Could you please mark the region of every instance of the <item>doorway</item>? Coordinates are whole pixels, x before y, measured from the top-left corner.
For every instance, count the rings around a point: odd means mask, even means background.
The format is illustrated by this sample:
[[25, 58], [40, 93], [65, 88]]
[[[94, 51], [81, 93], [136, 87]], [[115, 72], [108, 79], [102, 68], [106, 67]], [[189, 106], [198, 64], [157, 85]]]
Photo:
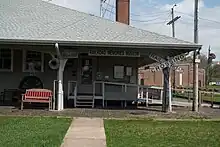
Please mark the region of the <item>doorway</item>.
[[78, 82], [78, 91], [77, 95], [92, 95], [93, 93], [93, 83], [95, 75], [94, 75], [96, 70], [95, 59], [94, 57], [88, 56], [88, 54], [81, 54], [78, 59], [79, 59], [79, 71], [77, 80]]

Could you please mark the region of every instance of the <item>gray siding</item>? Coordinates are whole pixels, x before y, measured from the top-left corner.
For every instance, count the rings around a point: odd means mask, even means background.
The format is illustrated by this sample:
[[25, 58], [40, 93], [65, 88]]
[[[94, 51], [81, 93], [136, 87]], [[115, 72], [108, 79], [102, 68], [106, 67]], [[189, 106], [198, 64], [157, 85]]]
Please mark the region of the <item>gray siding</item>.
[[[21, 50], [14, 50], [14, 56], [13, 63], [14, 67], [13, 68], [13, 72], [0, 72], [0, 80], [1, 82], [0, 87], [0, 91], [2, 91], [5, 89], [17, 89], [22, 78], [30, 74], [22, 71], [22, 65], [23, 55]], [[48, 61], [52, 58], [47, 54], [45, 54], [44, 71], [45, 72], [40, 72], [36, 73], [36, 76], [40, 78], [42, 81], [44, 85], [44, 88], [47, 88], [52, 90], [53, 86], [53, 80], [56, 79], [56, 71], [51, 70], [48, 66]]]
[[[129, 83], [129, 80], [126, 76], [123, 80], [114, 79], [113, 75], [114, 73], [114, 65], [120, 65], [132, 67], [133, 71], [133, 82], [137, 84], [137, 69], [138, 71], [137, 63], [137, 59], [135, 58], [117, 57], [93, 57], [95, 58], [93, 66], [94, 72], [94, 80], [96, 80], [96, 73], [98, 72], [102, 72], [104, 78], [104, 76], [108, 76], [110, 78], [106, 81], [112, 82]], [[0, 85], [0, 89], [1, 93], [4, 89], [17, 89], [22, 78], [30, 74], [26, 72], [22, 72], [22, 64], [23, 57], [22, 50], [14, 50], [14, 57], [13, 62], [14, 66], [13, 68], [13, 72], [0, 72], [0, 79], [1, 83]], [[44, 72], [40, 72], [36, 73], [36, 76], [40, 78], [44, 84], [44, 88], [50, 89], [53, 90], [53, 81], [57, 79], [57, 71], [49, 68], [48, 63], [51, 58], [50, 54], [45, 54], [44, 57], [45, 61], [44, 62]], [[64, 75], [64, 92], [66, 96], [68, 89], [68, 81], [71, 80], [80, 82], [80, 77], [76, 76], [80, 74], [80, 68], [78, 65], [78, 59], [70, 59], [67, 64], [65, 68]], [[120, 99], [125, 99], [125, 95], [129, 99], [136, 99], [136, 94], [137, 90], [133, 88], [134, 89], [128, 89], [129, 93], [123, 94], [125, 93], [121, 93], [121, 91], [120, 86], [114, 86], [110, 85], [105, 88], [106, 96], [106, 98], [111, 99], [119, 100]], [[91, 86], [87, 86], [87, 88], [83, 88], [82, 87], [81, 92], [91, 92], [92, 88]], [[97, 94], [101, 94], [102, 87], [97, 87], [96, 92]], [[74, 71], [76, 71], [76, 75], [74, 75], [73, 74]]]
[[[114, 65], [122, 65], [126, 67], [132, 67], [132, 75], [134, 80], [134, 84], [137, 84], [137, 72], [138, 68], [137, 63], [137, 58], [119, 57], [98, 57], [98, 66], [97, 70], [103, 73], [103, 77], [105, 76], [109, 76], [109, 79], [105, 81], [111, 82], [124, 83], [129, 83], [129, 78], [125, 76], [124, 79], [114, 79]], [[122, 91], [124, 91], [124, 86], [118, 85], [106, 84], [105, 87], [105, 99], [108, 100], [135, 100], [137, 97], [137, 88], [135, 87], [128, 87], [126, 93]], [[102, 89], [100, 85], [99, 85], [96, 90], [96, 94], [100, 94]]]

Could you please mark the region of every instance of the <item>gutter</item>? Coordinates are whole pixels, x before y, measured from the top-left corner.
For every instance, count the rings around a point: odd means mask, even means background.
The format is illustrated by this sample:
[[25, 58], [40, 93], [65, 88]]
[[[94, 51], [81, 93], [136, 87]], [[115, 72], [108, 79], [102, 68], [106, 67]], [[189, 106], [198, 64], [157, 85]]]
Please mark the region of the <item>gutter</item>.
[[139, 42], [141, 43], [123, 42], [112, 42], [92, 40], [86, 41], [76, 41], [50, 40], [34, 40], [16, 39], [0, 39], [0, 43], [3, 44], [13, 44], [32, 45], [45, 45], [54, 46], [54, 44], [59, 43], [60, 46], [85, 46], [104, 47], [115, 47], [138, 48], [153, 48], [158, 49], [156, 48], [171, 49], [177, 49], [194, 50], [201, 49], [202, 45], [200, 45], [192, 43], [193, 44], [185, 43], [186, 44], [178, 43], [173, 44], [155, 43], [145, 43]]

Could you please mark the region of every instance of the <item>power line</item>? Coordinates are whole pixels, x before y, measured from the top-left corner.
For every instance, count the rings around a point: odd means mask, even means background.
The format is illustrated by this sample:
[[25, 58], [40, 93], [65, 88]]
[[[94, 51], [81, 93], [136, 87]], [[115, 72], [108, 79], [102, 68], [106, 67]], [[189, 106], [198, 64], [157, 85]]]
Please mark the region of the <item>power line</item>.
[[166, 25], [167, 22], [170, 18], [171, 14], [169, 14], [167, 18], [166, 17], [165, 21], [162, 22], [161, 26], [159, 26], [159, 27], [156, 32], [160, 32], [158, 30], [160, 30], [163, 25]]
[[[199, 27], [204, 27], [202, 28], [206, 27], [214, 29], [220, 29], [220, 27], [218, 28], [219, 27], [214, 27], [210, 25], [199, 24]], [[191, 22], [180, 20], [179, 23], [187, 25], [193, 25], [193, 22]]]
[[147, 25], [153, 25], [160, 24], [165, 25], [165, 24], [167, 20], [165, 21], [154, 22], [148, 23], [140, 23], [143, 24], [146, 26]]
[[[220, 21], [213, 20], [205, 18], [199, 17], [199, 19], [208, 21], [220, 24]], [[195, 17], [193, 15], [186, 13], [178, 11], [175, 12], [186, 15], [191, 17]]]
[[[132, 19], [130, 19], [131, 21], [140, 23], [149, 24], [157, 24], [166, 23], [164, 21], [154, 22], [151, 21], [159, 20], [158, 19], [162, 17], [157, 17], [157, 18], [146, 20]], [[113, 14], [117, 14], [116, 13], [111, 11], [107, 9], [104, 10]], [[152, 22], [152, 23], [148, 23], [150, 22]], [[166, 21], [167, 21], [167, 20], [166, 19]]]
[[148, 22], [160, 19], [162, 17], [158, 17], [156, 18], [147, 20], [143, 20], [131, 19], [132, 21], [139, 22], [145, 22], [143, 23]]
[[[170, 11], [167, 10], [165, 11], [161, 11], [153, 12], [142, 14], [137, 14], [132, 12], [130, 13], [132, 17], [133, 16], [157, 16], [163, 14]], [[108, 6], [112, 8], [116, 8], [117, 7], [113, 5], [105, 2], [103, 3], [107, 6], [106, 7]], [[106, 9], [108, 8], [103, 8]]]

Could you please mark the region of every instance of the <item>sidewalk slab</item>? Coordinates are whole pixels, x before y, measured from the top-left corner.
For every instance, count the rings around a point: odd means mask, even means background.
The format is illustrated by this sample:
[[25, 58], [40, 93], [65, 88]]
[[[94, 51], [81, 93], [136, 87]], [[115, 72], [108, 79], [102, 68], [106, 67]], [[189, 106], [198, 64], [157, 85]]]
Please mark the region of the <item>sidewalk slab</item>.
[[74, 147], [72, 146], [81, 147], [106, 147], [106, 139], [104, 127], [104, 123], [102, 118], [75, 118], [69, 128], [65, 136], [63, 144], [62, 143], [61, 147]]

